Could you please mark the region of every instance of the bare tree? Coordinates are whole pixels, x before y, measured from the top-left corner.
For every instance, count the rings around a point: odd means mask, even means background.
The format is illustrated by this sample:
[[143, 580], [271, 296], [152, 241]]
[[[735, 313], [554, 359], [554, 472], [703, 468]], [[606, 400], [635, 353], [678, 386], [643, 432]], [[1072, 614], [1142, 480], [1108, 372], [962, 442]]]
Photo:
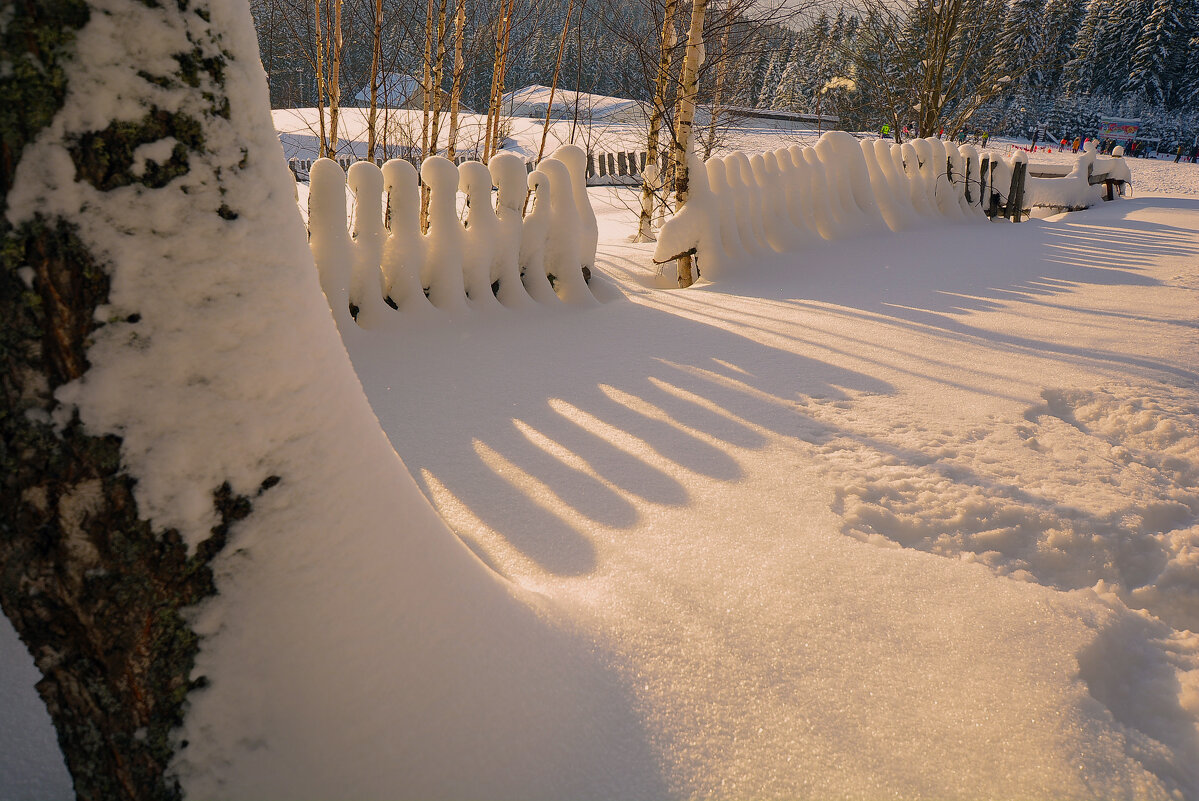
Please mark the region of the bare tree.
[[634, 242], [649, 242], [655, 239], [652, 230], [652, 212], [657, 182], [661, 179], [659, 172], [659, 137], [666, 105], [672, 53], [675, 45], [675, 14], [679, 0], [666, 0], [660, 36], [658, 68], [654, 86], [653, 100], [649, 110], [647, 145], [647, 163], [653, 162], [654, 168], [651, 172], [651, 180], [643, 180], [641, 209], [639, 217], [638, 229], [634, 238]]
[[980, 107], [1004, 93], [1012, 82], [1037, 61], [1035, 57], [1004, 75], [996, 74], [994, 66], [987, 63], [988, 42], [998, 35], [1002, 21], [987, 11], [1003, 7], [971, 0], [861, 0], [858, 7], [861, 21], [856, 37], [846, 45], [853, 67], [856, 90], [851, 97], [857, 119], [885, 120], [897, 138], [907, 120], [916, 122], [915, 136], [934, 136], [943, 128], [956, 136]]

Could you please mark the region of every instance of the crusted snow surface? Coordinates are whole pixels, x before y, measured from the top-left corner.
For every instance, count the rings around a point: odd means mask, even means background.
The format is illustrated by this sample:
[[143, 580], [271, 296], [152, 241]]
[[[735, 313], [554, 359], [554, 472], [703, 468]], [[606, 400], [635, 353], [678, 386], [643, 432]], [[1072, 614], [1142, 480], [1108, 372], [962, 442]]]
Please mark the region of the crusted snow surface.
[[1194, 196], [1120, 201], [1052, 220], [888, 232], [757, 259], [755, 271], [678, 293], [655, 290], [648, 246], [629, 245], [635, 196], [592, 189], [601, 227], [599, 267], [619, 279], [632, 301], [553, 320], [524, 319], [465, 326], [414, 326], [401, 343], [363, 337], [350, 350], [374, 406], [400, 455], [444, 516], [483, 559], [517, 583], [536, 589], [587, 622], [630, 689], [670, 797], [1172, 798], [1199, 794], [1196, 729], [1199, 698], [1193, 548], [1198, 531], [1196, 301], [1199, 230]]

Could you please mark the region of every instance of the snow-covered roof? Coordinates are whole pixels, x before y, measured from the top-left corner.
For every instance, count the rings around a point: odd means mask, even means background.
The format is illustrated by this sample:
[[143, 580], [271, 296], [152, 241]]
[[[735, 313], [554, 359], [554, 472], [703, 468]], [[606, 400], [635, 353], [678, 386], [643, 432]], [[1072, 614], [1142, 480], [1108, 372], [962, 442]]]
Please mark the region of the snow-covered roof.
[[[562, 117], [572, 115], [577, 104], [581, 114], [593, 120], [606, 118], [629, 113], [637, 113], [644, 104], [637, 100], [558, 89], [553, 92], [553, 117]], [[551, 87], [539, 85], [531, 85], [506, 93], [503, 97], [503, 108], [516, 116], [543, 116], [550, 101]]]
[[[412, 100], [419, 102], [421, 98], [421, 81], [411, 75], [395, 72], [380, 74], [379, 91], [379, 102], [392, 107], [400, 107]], [[370, 85], [369, 83], [353, 96], [355, 102], [370, 103]]]

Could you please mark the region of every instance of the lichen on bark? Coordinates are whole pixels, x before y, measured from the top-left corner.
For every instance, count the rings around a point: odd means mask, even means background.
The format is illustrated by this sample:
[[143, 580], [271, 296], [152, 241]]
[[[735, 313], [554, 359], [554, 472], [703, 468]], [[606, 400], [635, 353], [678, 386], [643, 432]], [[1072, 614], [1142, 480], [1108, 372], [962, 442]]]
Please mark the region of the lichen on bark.
[[[0, 93], [9, 101], [0, 106], [0, 595], [0, 605], [31, 652], [43, 676], [37, 687], [50, 713], [80, 799], [176, 799], [182, 790], [167, 770], [180, 744], [173, 733], [184, 718], [188, 693], [207, 682], [192, 673], [200, 641], [187, 623], [185, 610], [216, 592], [211, 563], [224, 547], [235, 523], [251, 514], [253, 498], [235, 492], [228, 483], [209, 488], [217, 520], [206, 539], [191, 553], [176, 530], [158, 531], [140, 515], [134, 492], [136, 481], [122, 463], [120, 437], [86, 431], [77, 411], [56, 401], [55, 390], [88, 372], [88, 348], [100, 325], [95, 311], [108, 302], [111, 266], [93, 255], [73, 219], [37, 213], [14, 227], [4, 214], [23, 152], [51, 124], [67, 96], [68, 69], [76, 36], [91, 16], [86, 0], [4, 0], [5, 16], [0, 27]], [[142, 118], [75, 135], [65, 143], [75, 163], [77, 178], [103, 193], [135, 182], [156, 191], [194, 168], [195, 155], [205, 152], [205, 116], [228, 116], [229, 103], [222, 90], [227, 55], [216, 37], [204, 51], [222, 55], [204, 58], [199, 47], [177, 56], [178, 70], [167, 76], [140, 73], [152, 84], [185, 86], [197, 93], [202, 116], [147, 107]], [[166, 160], [135, 164], [137, 147], [173, 137]], [[202, 9], [183, 3], [160, 7], [206, 17]], [[280, 480], [272, 475], [262, 482], [259, 495]], [[122, 321], [136, 326], [141, 317], [134, 311]]]

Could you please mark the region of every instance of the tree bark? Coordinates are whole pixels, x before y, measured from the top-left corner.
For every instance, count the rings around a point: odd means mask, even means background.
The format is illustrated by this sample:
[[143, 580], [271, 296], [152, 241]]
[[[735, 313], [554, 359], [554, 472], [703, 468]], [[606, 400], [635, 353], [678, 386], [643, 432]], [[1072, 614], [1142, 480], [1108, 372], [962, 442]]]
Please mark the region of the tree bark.
[[[167, 771], [178, 746], [171, 732], [183, 719], [189, 691], [206, 683], [204, 676], [191, 676], [199, 641], [185, 617], [184, 610], [215, 592], [211, 562], [224, 546], [233, 524], [251, 513], [251, 499], [233, 492], [227, 483], [209, 488], [218, 521], [206, 539], [190, 552], [176, 530], [157, 530], [140, 514], [128, 465], [123, 463], [121, 437], [86, 432], [77, 409], [56, 399], [56, 390], [88, 375], [90, 342], [105, 326], [127, 326], [135, 334], [141, 314], [109, 315], [110, 263], [86, 244], [79, 218], [88, 211], [66, 212], [34, 200], [10, 223], [10, 202], [22, 157], [31, 148], [55, 140], [72, 159], [76, 184], [101, 195], [129, 186], [150, 193], [189, 173], [211, 143], [209, 135], [230, 117], [224, 74], [235, 56], [225, 50], [220, 32], [209, 27], [205, 1], [172, 3], [157, 8], [164, 29], [189, 31], [191, 50], [175, 54], [175, 66], [165, 71], [161, 63], [133, 64], [149, 91], [124, 100], [139, 102], [145, 115], [91, 130], [57, 134], [52, 126], [68, 99], [69, 67], [76, 58], [75, 35], [98, 10], [84, 0], [16, 0], [6, 5], [7, 20], [0, 33], [0, 90], [10, 101], [0, 105], [0, 234], [4, 264], [0, 274], [0, 604], [44, 675], [37, 688], [51, 715], [78, 799], [177, 799], [182, 790]], [[188, 95], [186, 110], [166, 111], [149, 100], [155, 88], [168, 85]], [[170, 158], [138, 165], [133, 157], [137, 147], [174, 139]], [[234, 163], [198, 167], [222, 192]], [[233, 220], [238, 213], [224, 205], [196, 212]], [[264, 489], [280, 479], [268, 477]]]
[[372, 41], [372, 58], [370, 92], [370, 102], [368, 116], [368, 149], [367, 156], [368, 160], [374, 161], [377, 142], [377, 100], [380, 75], [382, 43], [383, 0], [375, 0], [375, 14]]
[[335, 158], [338, 150], [339, 130], [338, 126], [340, 105], [340, 71], [343, 47], [343, 41], [341, 15], [342, 11], [342, 0], [334, 0], [334, 9], [332, 39], [333, 46], [330, 51], [330, 78], [327, 85], [330, 103], [330, 124], [329, 141], [330, 157]]
[[[678, 0], [666, 0], [660, 41], [658, 70], [656, 78], [654, 96], [650, 111], [649, 128], [647, 143], [647, 159], [657, 164], [659, 159], [660, 135], [666, 104], [667, 89], [670, 75], [671, 55], [675, 42], [674, 21]], [[637, 232], [634, 238], [634, 242], [649, 242], [655, 240], [652, 230], [652, 210], [656, 201], [655, 192], [657, 187], [651, 186], [649, 181], [643, 181], [641, 210]], [[658, 171], [656, 182], [661, 187], [664, 171]]]
[[[691, 146], [693, 121], [698, 90], [698, 78], [703, 42], [702, 34], [707, 0], [693, 0], [691, 21], [681, 75], [678, 109], [673, 147], [674, 177], [676, 204], [676, 212], [686, 204], [689, 189], [688, 156]], [[685, 254], [677, 260], [679, 287], [687, 287], [693, 283], [692, 256]]]
[[321, 7], [321, 0], [314, 0], [315, 18], [316, 79], [317, 83], [317, 103], [319, 126], [319, 148], [320, 156], [324, 158], [330, 157], [331, 151], [328, 143], [325, 110], [325, 103], [326, 89], [325, 85]]
[[455, 159], [459, 122], [459, 107], [461, 99], [463, 73], [464, 69], [463, 48], [463, 38], [465, 30], [465, 0], [457, 0], [455, 18], [455, 47], [450, 106], [450, 116], [448, 136], [447, 156], [451, 161]]

